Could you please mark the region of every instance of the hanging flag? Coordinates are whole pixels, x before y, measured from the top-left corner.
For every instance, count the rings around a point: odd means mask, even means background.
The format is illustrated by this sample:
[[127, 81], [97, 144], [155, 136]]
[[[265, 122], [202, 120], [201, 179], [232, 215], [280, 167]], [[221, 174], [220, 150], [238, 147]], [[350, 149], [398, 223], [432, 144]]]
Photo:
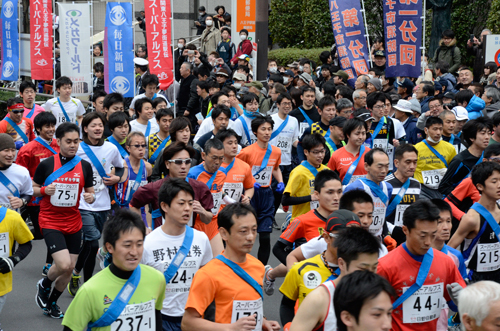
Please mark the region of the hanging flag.
[[7, 81], [17, 81], [19, 77], [19, 44], [18, 21], [18, 6], [17, 1], [9, 0], [3, 0], [2, 4], [1, 17], [2, 41], [2, 62], [1, 79]]
[[64, 3], [56, 2], [59, 6], [59, 24], [61, 55], [60, 59], [61, 67], [61, 75], [69, 77], [73, 83], [72, 95], [87, 95], [92, 92], [92, 73], [90, 35], [90, 4], [86, 3], [84, 4]]
[[353, 87], [356, 80], [359, 75], [368, 73], [368, 50], [365, 37], [365, 29], [359, 0], [329, 0], [329, 4], [333, 31], [336, 42], [340, 66], [349, 76], [348, 83]]
[[35, 80], [53, 80], [53, 41], [52, 37], [53, 33], [52, 24], [52, 2], [45, 0], [30, 0], [30, 22], [31, 74], [31, 78]]
[[105, 88], [107, 93], [117, 92], [121, 94], [125, 97], [134, 97], [134, 68], [129, 64], [133, 63], [134, 55], [133, 41], [132, 10], [132, 3], [107, 2], [105, 26], [104, 49]]
[[422, 2], [419, 0], [384, 0], [383, 10], [384, 20], [384, 27], [386, 58], [386, 77], [395, 77], [399, 76], [412, 77], [419, 77], [421, 74], [421, 53], [420, 49], [422, 42]]
[[158, 75], [161, 90], [165, 90], [173, 83], [174, 77], [173, 68], [174, 68], [171, 37], [172, 33], [171, 14], [171, 0], [145, 0], [144, 3], [145, 8], [148, 55], [150, 73]]

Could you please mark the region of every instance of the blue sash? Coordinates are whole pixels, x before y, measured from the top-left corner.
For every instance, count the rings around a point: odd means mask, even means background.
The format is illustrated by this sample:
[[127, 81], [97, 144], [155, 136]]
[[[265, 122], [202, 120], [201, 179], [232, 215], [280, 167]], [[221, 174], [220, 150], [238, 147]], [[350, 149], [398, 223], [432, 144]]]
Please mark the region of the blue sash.
[[430, 150], [433, 153], [444, 163], [447, 168], [448, 166], [448, 164], [445, 158], [435, 149], [428, 143], [426, 139], [425, 138], [424, 142], [426, 145]]
[[38, 138], [35, 138], [35, 142], [36, 141], [44, 147], [54, 154], [57, 154], [57, 152], [48, 144], [40, 137], [36, 137]]
[[100, 176], [104, 179], [104, 178], [108, 178], [110, 177], [106, 174], [105, 170], [90, 147], [84, 142], [81, 142], [80, 145], [85, 153], [88, 157], [98, 172]]
[[104, 327], [109, 326], [117, 320], [121, 313], [125, 308], [132, 297], [140, 281], [141, 275], [141, 268], [139, 264], [134, 271], [131, 276], [124, 285], [118, 294], [109, 307], [101, 317], [96, 321], [88, 324], [87, 330], [89, 331], [93, 328]]
[[129, 154], [128, 153], [121, 145], [113, 136], [109, 136], [108, 139], [108, 141], [117, 147], [122, 157], [124, 158], [128, 157]]
[[157, 97], [157, 93], [155, 93], [151, 100], [153, 100]]
[[34, 104], [32, 109], [31, 110], [25, 117], [29, 118], [30, 120], [33, 115], [35, 110], [35, 106], [37, 105]]
[[20, 194], [16, 186], [0, 171], [0, 183], [3, 184], [14, 197], [20, 197]]
[[241, 121], [243, 129], [244, 129], [246, 137], [247, 137], [247, 143], [249, 146], [252, 142], [251, 141], [250, 134], [247, 123], [243, 117], [244, 116], [240, 116], [238, 119]]
[[222, 255], [219, 255], [215, 257], [215, 258], [221, 261], [225, 264], [230, 268], [231, 268], [233, 272], [246, 282], [255, 289], [255, 290], [261, 297], [263, 301], [263, 291], [261, 287], [258, 282], [254, 279], [244, 270], [238, 265], [232, 261], [228, 259]]
[[327, 135], [325, 141], [326, 139], [327, 144], [335, 151], [337, 150], [337, 146], [336, 145], [333, 141], [329, 136], [330, 135]]
[[408, 178], [406, 182], [405, 182], [400, 190], [393, 200], [389, 205], [386, 210], [386, 217], [390, 215], [396, 208], [403, 198], [410, 184], [410, 178]]
[[500, 227], [499, 225], [492, 215], [485, 207], [480, 204], [476, 202], [472, 205], [471, 209], [473, 209], [478, 212], [481, 216], [483, 216], [489, 225], [495, 233], [498, 241], [499, 240], [500, 242]]
[[288, 114], [286, 117], [286, 118], [278, 128], [273, 132], [272, 132], [270, 140], [271, 140], [278, 136], [286, 126], [288, 122], [289, 118]]
[[193, 239], [194, 235], [194, 231], [191, 227], [186, 225], [185, 237], [181, 246], [172, 260], [164, 274], [165, 279], [167, 284], [169, 283], [172, 278], [176, 273], [184, 261], [189, 252]]
[[361, 178], [360, 180], [368, 186], [372, 192], [376, 194], [382, 201], [386, 206], [388, 201], [389, 200], [387, 196], [384, 192], [382, 188], [378, 185], [372, 181], [366, 178]]
[[149, 137], [151, 129], [151, 122], [148, 120], [147, 128], [146, 129], [145, 136], [146, 138]]
[[375, 139], [379, 133], [382, 127], [386, 122], [386, 120], [385, 115], [378, 123], [373, 133], [371, 142], [370, 147], [373, 148], [373, 144]]
[[155, 151], [151, 157], [148, 161], [150, 164], [154, 164], [160, 153], [163, 150], [170, 139], [170, 135], [166, 138], [165, 138]]
[[[122, 202], [116, 197], [116, 191], [115, 194], [115, 199], [120, 206], [128, 206], [129, 203], [134, 194], [140, 186], [140, 185], [142, 181], [142, 177], [144, 170], [144, 164], [145, 164], [143, 160], [140, 160], [140, 167], [133, 184], [131, 187], [128, 197], [126, 200], [127, 196], [126, 191], [121, 194], [123, 194], [122, 199], [121, 198]], [[133, 171], [132, 167], [128, 159], [127, 161], [127, 162], [130, 167], [128, 172]]]
[[335, 270], [335, 274], [330, 275], [326, 281], [328, 281], [332, 280], [332, 281], [336, 279], [340, 276], [341, 272], [340, 268], [337, 268], [336, 272]]
[[255, 176], [258, 174], [267, 167], [268, 162], [271, 154], [272, 152], [272, 147], [270, 143], [268, 143], [268, 146], [262, 162], [260, 168], [253, 176]]
[[224, 170], [222, 170], [226, 175], [227, 177], [227, 175], [234, 165], [235, 161], [235, 157], [232, 162], [225, 168], [221, 168]]
[[302, 161], [301, 164], [303, 166], [308, 170], [316, 177], [318, 173], [318, 170], [314, 167], [306, 160], [304, 161]]
[[[208, 186], [209, 190], [212, 190], [213, 188], [213, 183], [217, 175], [217, 172], [219, 171], [217, 171], [213, 173], [209, 180], [206, 184]], [[210, 174], [209, 172], [206, 173]]]
[[313, 123], [313, 121], [311, 119], [305, 112], [301, 107], [298, 108], [299, 110], [302, 114], [309, 125], [311, 127]]
[[451, 139], [450, 137], [449, 143], [453, 145], [454, 139], [455, 139], [455, 135], [453, 134], [451, 134]]
[[342, 182], [342, 185], [348, 185], [351, 178], [359, 162], [365, 151], [365, 147], [363, 144], [360, 148], [359, 155], [357, 159], [353, 162], [346, 173], [346, 174]]
[[416, 282], [407, 289], [393, 304], [393, 309], [396, 309], [398, 307], [407, 299], [419, 289], [421, 288], [425, 281], [429, 272], [433, 259], [433, 248], [430, 248], [424, 256], [423, 260], [419, 269], [417, 277]]
[[58, 96], [57, 100], [62, 111], [65, 117], [67, 122], [70, 122], [70, 118], [64, 108], [61, 101], [60, 102], [60, 98]]
[[5, 119], [14, 129], [21, 138], [23, 139], [24, 143], [28, 143], [29, 141], [28, 137], [26, 135], [18, 125], [10, 118], [6, 116]]
[[6, 215], [7, 211], [8, 208], [1, 206], [0, 207], [0, 224], [3, 221]]

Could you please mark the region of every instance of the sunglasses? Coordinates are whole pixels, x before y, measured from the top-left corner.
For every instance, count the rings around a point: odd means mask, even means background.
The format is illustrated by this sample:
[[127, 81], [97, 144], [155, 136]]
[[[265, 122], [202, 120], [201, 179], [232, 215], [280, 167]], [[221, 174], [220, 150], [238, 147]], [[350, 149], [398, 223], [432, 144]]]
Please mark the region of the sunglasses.
[[168, 160], [169, 163], [173, 163], [177, 165], [181, 165], [183, 164], [190, 165], [192, 161], [191, 159], [175, 159], [171, 160]]
[[141, 144], [143, 145], [130, 145], [136, 148], [145, 148], [148, 146], [145, 144]]
[[20, 110], [12, 110], [11, 112], [15, 114], [20, 114], [24, 112], [24, 110], [22, 109]]

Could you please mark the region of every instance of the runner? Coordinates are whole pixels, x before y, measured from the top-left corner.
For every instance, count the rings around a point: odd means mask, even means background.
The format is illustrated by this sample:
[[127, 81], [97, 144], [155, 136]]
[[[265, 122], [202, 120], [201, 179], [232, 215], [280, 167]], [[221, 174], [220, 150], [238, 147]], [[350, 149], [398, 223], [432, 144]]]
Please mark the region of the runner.
[[118, 210], [115, 215], [106, 222], [103, 231], [103, 241], [106, 248], [113, 256], [112, 264], [95, 275], [90, 281], [85, 283], [72, 301], [62, 322], [64, 327], [63, 331], [98, 330], [119, 330], [123, 324], [133, 330], [162, 330], [161, 308], [165, 295], [165, 280], [162, 274], [153, 268], [148, 266], [139, 264], [143, 255], [143, 244], [145, 236], [145, 227], [143, 222], [135, 213], [125, 210]]
[[[213, 120], [211, 115], [212, 111], [215, 107], [223, 105], [230, 108], [231, 114], [231, 121], [228, 121], [227, 128], [232, 128], [233, 123], [232, 122], [236, 120], [238, 116], [234, 117], [234, 113], [238, 114], [237, 113], [236, 109], [231, 106], [232, 102], [229, 97], [225, 92], [217, 92], [211, 97], [210, 101], [213, 107], [210, 111], [207, 116], [203, 121], [195, 135], [193, 140], [196, 144], [200, 137], [214, 129], [214, 125]], [[235, 100], [235, 106], [237, 106], [240, 112], [243, 113], [242, 107], [239, 103], [238, 99], [233, 96]], [[233, 95], [234, 95], [234, 91], [228, 90]]]
[[[103, 110], [106, 114], [106, 124], [104, 130], [104, 135], [106, 138], [112, 135], [113, 132], [109, 129], [108, 124], [112, 114], [116, 112], [124, 112], [124, 100], [123, 96], [119, 93], [111, 93], [106, 96], [103, 101]], [[126, 115], [128, 119], [128, 114], [126, 114]]]
[[240, 145], [244, 147], [255, 143], [257, 139], [251, 127], [253, 120], [261, 116], [258, 109], [259, 105], [259, 98], [254, 93], [248, 93], [243, 95], [241, 99], [241, 104], [244, 110], [243, 114], [236, 120], [233, 123], [232, 129], [237, 133], [240, 138]]
[[23, 100], [24, 110], [23, 116], [33, 121], [36, 116], [41, 112], [44, 112], [45, 110], [42, 106], [35, 104], [36, 94], [36, 87], [34, 83], [25, 79], [19, 86], [20, 96]]
[[[462, 129], [466, 122], [469, 120], [468, 113], [467, 109], [461, 106], [456, 106], [451, 109], [451, 111], [455, 114], [456, 120], [456, 124], [454, 132], [455, 138], [456, 139], [458, 139], [462, 141], [463, 137], [462, 136]], [[460, 149], [457, 150], [457, 147], [455, 147], [457, 153], [459, 153], [464, 150], [466, 148], [462, 142], [460, 145]], [[458, 145], [453, 145], [456, 146]]]
[[163, 273], [167, 283], [162, 311], [163, 331], [174, 330], [181, 331], [181, 322], [192, 281], [196, 272], [213, 258], [212, 251], [209, 240], [205, 233], [191, 228], [188, 224], [193, 211], [194, 193], [193, 188], [182, 179], [170, 178], [162, 184], [159, 193], [159, 198], [162, 215], [165, 221], [162, 226], [156, 229], [146, 237], [142, 259], [142, 263], [153, 267]]
[[119, 182], [121, 178], [126, 178], [127, 174], [124, 171], [125, 163], [116, 146], [109, 142], [105, 141], [103, 136], [104, 120], [102, 115], [96, 112], [93, 112], [86, 115], [82, 121], [82, 130], [83, 140], [80, 144], [77, 152], [77, 156], [91, 164], [93, 173], [93, 186], [97, 201], [95, 203], [89, 204], [81, 195], [79, 206], [83, 226], [82, 231], [83, 244], [71, 278], [71, 282], [68, 285], [68, 292], [74, 296], [78, 290], [80, 283], [80, 273], [83, 269], [84, 275], [84, 281], [88, 281], [92, 276], [95, 265], [95, 257], [99, 248], [99, 243], [104, 223], [107, 219], [108, 213], [111, 208], [111, 201], [108, 188]]
[[60, 97], [50, 99], [44, 104], [43, 108], [47, 111], [53, 113], [57, 120], [56, 128], [63, 123], [66, 122], [81, 124], [85, 110], [82, 102], [78, 99], [71, 97], [73, 83], [70, 78], [63, 76], [56, 80], [56, 90]]
[[137, 109], [141, 107], [136, 103], [141, 99], [146, 98], [152, 101], [157, 97], [164, 99], [168, 103], [169, 103], [168, 99], [164, 95], [156, 93], [160, 90], [158, 88], [159, 84], [159, 80], [156, 74], [146, 74], [142, 79], [142, 87], [145, 89], [145, 93], [140, 94], [134, 97], [130, 105], [129, 110], [129, 116], [133, 116], [134, 111], [137, 115]]
[[211, 222], [204, 224], [198, 216], [194, 228], [203, 232], [208, 236], [212, 250], [213, 255], [218, 255], [224, 248], [217, 226], [216, 217], [220, 208], [223, 196], [223, 187], [226, 177], [225, 173], [220, 167], [224, 159], [224, 146], [220, 140], [216, 139], [209, 139], [205, 145], [205, 152], [202, 152], [202, 157], [205, 162], [190, 169], [187, 177], [193, 179], [197, 180], [207, 185], [213, 197], [213, 207], [210, 211], [212, 218]]
[[488, 118], [480, 117], [476, 119], [468, 121], [463, 128], [463, 137], [469, 147], [469, 148], [461, 152], [450, 162], [446, 172], [443, 177], [443, 179], [439, 184], [438, 190], [445, 196], [451, 193], [456, 186], [465, 178], [469, 175], [473, 167], [481, 162], [483, 158], [484, 152], [488, 145], [491, 137], [491, 133], [493, 129], [493, 122]]
[[148, 161], [153, 166], [156, 160], [163, 151], [171, 142], [169, 129], [174, 117], [173, 111], [169, 109], [159, 109], [156, 114], [156, 120], [158, 124], [159, 131], [147, 137], [148, 151], [147, 155]]
[[353, 119], [349, 119], [344, 125], [343, 129], [344, 135], [348, 141], [345, 147], [340, 148], [333, 154], [328, 163], [328, 168], [337, 172], [344, 186], [349, 184], [360, 178], [365, 176], [367, 172], [364, 166], [364, 155], [371, 149], [364, 146], [368, 129], [365, 121], [357, 118]]
[[0, 121], [0, 133], [7, 133], [14, 139], [16, 148], [18, 150], [23, 146], [29, 142], [35, 139], [33, 124], [32, 120], [27, 118], [23, 117], [24, 107], [22, 98], [12, 98], [7, 101], [7, 108], [8, 112], [4, 119]]
[[135, 109], [136, 118], [130, 122], [131, 132], [136, 131], [142, 132], [147, 138], [149, 135], [155, 133], [159, 131], [158, 123], [154, 117], [154, 110], [152, 106], [152, 100], [148, 98], [141, 98], [136, 102]]
[[444, 111], [440, 113], [439, 118], [443, 119], [443, 129], [442, 138], [443, 140], [452, 144], [457, 152], [457, 154], [459, 150], [465, 150], [466, 148], [462, 144], [460, 137], [456, 136], [454, 133], [455, 128], [457, 123], [456, 118], [454, 113], [448, 110], [444, 110]]
[[261, 116], [252, 120], [251, 126], [252, 131], [257, 138], [256, 142], [243, 150], [236, 156], [245, 162], [251, 167], [253, 175], [256, 181], [254, 185], [256, 190], [251, 203], [257, 212], [258, 218], [259, 247], [258, 254], [258, 258], [263, 264], [267, 264], [271, 249], [271, 240], [270, 235], [272, 231], [272, 226], [274, 218], [274, 196], [270, 185], [272, 176], [278, 181], [277, 192], [283, 192], [284, 186], [281, 172], [279, 165], [281, 162], [281, 152], [279, 148], [273, 146], [269, 143], [272, 133], [274, 123], [270, 116]]
[[342, 116], [338, 116], [330, 120], [329, 125], [329, 129], [330, 135], [325, 137], [328, 150], [325, 156], [323, 163], [328, 164], [329, 159], [331, 158], [334, 152], [346, 145], [345, 140], [344, 142], [345, 137], [344, 135], [343, 128], [348, 119]]
[[365, 158], [365, 168], [367, 172], [366, 178], [361, 178], [350, 184], [343, 190], [346, 192], [357, 189], [366, 191], [372, 198], [374, 203], [373, 222], [369, 230], [372, 234], [382, 239], [382, 234], [385, 221], [387, 208], [389, 204], [389, 197], [391, 197], [393, 189], [391, 184], [384, 181], [389, 169], [389, 157], [381, 148], [375, 148], [366, 153]]
[[[219, 330], [229, 323], [234, 330], [253, 330], [276, 331], [280, 329], [278, 322], [264, 319], [262, 285], [261, 281], [264, 274], [264, 265], [250, 254], [257, 235], [257, 217], [253, 208], [245, 204], [235, 203], [224, 208], [218, 215], [218, 223], [221, 235], [226, 244], [226, 250], [208, 263], [196, 273], [192, 283], [182, 322], [182, 331]], [[207, 309], [215, 301], [215, 311]]]
[[[300, 306], [295, 315], [291, 324], [290, 331], [310, 331], [314, 330], [329, 331], [337, 331], [337, 323], [334, 309], [332, 302], [335, 289], [344, 277], [358, 270], [366, 270], [372, 272], [376, 272], [378, 262], [379, 246], [379, 242], [375, 237], [365, 230], [357, 227], [349, 227], [338, 233], [334, 241], [331, 238], [323, 237], [329, 240], [337, 250], [337, 261], [339, 274], [337, 278], [331, 277], [325, 282], [309, 293]], [[329, 244], [327, 251], [331, 248]]]
[[[76, 124], [67, 122], [62, 124], [57, 128], [55, 135], [61, 152], [42, 161], [37, 168], [33, 180], [34, 196], [41, 197], [39, 221], [40, 227], [49, 252], [52, 256], [54, 261], [46, 277], [38, 281], [37, 288], [36, 303], [43, 310], [45, 315], [55, 318], [62, 318], [63, 314], [57, 304], [58, 299], [71, 279], [71, 273], [75, 265], [80, 249], [82, 234], [82, 219], [78, 209], [80, 202], [80, 193], [87, 204], [95, 203], [96, 197], [94, 193], [92, 168], [90, 164], [76, 155], [78, 149], [80, 130]], [[56, 283], [52, 290], [52, 282]], [[74, 184], [67, 184], [70, 180]]]
[[112, 134], [107, 137], [107, 141], [111, 143], [116, 146], [122, 158], [126, 158], [129, 154], [126, 148], [126, 141], [128, 135], [130, 131], [129, 119], [127, 115], [123, 112], [117, 112], [112, 114], [106, 122], [105, 129], [107, 125]]
[[301, 137], [306, 130], [306, 129], [312, 126], [312, 123], [319, 122], [321, 118], [318, 109], [314, 103], [316, 99], [315, 92], [315, 88], [308, 86], [304, 86], [299, 89], [302, 93], [301, 98], [302, 102], [302, 106], [295, 109], [291, 111], [289, 115], [296, 118], [300, 126], [299, 131]]
[[425, 124], [425, 133], [427, 138], [423, 141], [414, 145], [418, 152], [418, 157], [417, 166], [414, 177], [421, 183], [421, 197], [429, 199], [436, 198], [442, 198], [442, 194], [438, 191], [438, 187], [441, 182], [449, 164], [455, 156], [456, 152], [452, 145], [446, 142], [441, 140], [443, 122], [440, 118], [434, 117], [429, 117]]
[[16, 154], [16, 147], [14, 141], [10, 135], [3, 132], [0, 136], [0, 206], [8, 208], [13, 210], [19, 212], [21, 207], [26, 206], [33, 195], [33, 189], [29, 171], [24, 167], [14, 163], [14, 161]]
[[[279, 291], [283, 294], [280, 309], [281, 324], [285, 325], [293, 320], [295, 314], [294, 309], [297, 299], [299, 308], [307, 295], [324, 282], [330, 279], [336, 279], [339, 275], [336, 239], [342, 229], [349, 227], [360, 226], [360, 221], [356, 214], [346, 210], [337, 210], [330, 215], [327, 222], [323, 224], [323, 231], [322, 236], [327, 244], [327, 249], [320, 254], [296, 264], [289, 270]], [[378, 254], [378, 243], [376, 243], [374, 253]], [[375, 269], [378, 255], [375, 258]], [[373, 260], [371, 266], [373, 268]]]
[[387, 255], [379, 259], [377, 273], [387, 279], [391, 284], [399, 297], [393, 304], [394, 310], [392, 314], [392, 329], [396, 331], [403, 330], [435, 330], [443, 305], [443, 296], [452, 310], [456, 312], [456, 307], [451, 300], [456, 300], [457, 293], [461, 288], [465, 287], [465, 283], [454, 263], [447, 255], [431, 247], [437, 232], [437, 222], [439, 218], [439, 209], [431, 202], [425, 199], [421, 199], [410, 206], [405, 210], [403, 220], [403, 230], [407, 238], [406, 242]]
[[213, 138], [220, 130], [227, 128], [230, 120], [231, 114], [229, 107], [222, 105], [217, 105], [212, 109], [211, 114], [212, 121], [213, 125], [213, 129], [200, 137], [193, 146], [201, 152], [205, 149], [205, 145], [208, 140]]
[[500, 198], [500, 165], [496, 162], [484, 162], [475, 166], [471, 174], [472, 181], [474, 185], [481, 194], [479, 201], [473, 204], [471, 208], [462, 219], [457, 230], [449, 242], [449, 246], [453, 248], [457, 248], [461, 245], [461, 250], [466, 262], [466, 265], [469, 270], [469, 279], [473, 282], [484, 280], [489, 280], [500, 282], [500, 262], [496, 258], [500, 253], [499, 235], [500, 233], [497, 220], [500, 219], [500, 208], [497, 202]]
[[106, 116], [106, 113], [103, 108], [103, 101], [107, 94], [104, 90], [95, 90], [92, 96], [92, 105], [95, 111], [102, 114], [104, 116]]

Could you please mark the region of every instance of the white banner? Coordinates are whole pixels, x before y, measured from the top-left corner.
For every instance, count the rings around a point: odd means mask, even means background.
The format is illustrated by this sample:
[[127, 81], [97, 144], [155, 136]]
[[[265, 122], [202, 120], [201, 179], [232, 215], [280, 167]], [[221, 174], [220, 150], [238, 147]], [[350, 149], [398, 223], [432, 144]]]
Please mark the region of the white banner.
[[90, 4], [82, 4], [60, 3], [56, 2], [59, 6], [59, 26], [61, 54], [60, 60], [61, 64], [61, 75], [69, 77], [73, 83], [72, 95], [87, 95], [92, 92], [92, 75], [91, 52], [91, 46], [89, 42], [91, 34], [90, 31]]

